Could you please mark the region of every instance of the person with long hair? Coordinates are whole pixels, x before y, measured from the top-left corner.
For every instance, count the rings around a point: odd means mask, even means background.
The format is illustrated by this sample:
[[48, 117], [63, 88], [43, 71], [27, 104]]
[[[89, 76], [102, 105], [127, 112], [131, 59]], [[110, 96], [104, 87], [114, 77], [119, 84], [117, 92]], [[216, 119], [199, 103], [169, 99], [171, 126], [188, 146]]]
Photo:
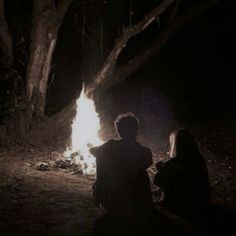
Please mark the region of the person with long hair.
[[185, 129], [180, 129], [173, 132], [170, 136], [170, 155], [172, 158], [164, 164], [160, 163], [157, 163], [156, 167], [158, 171], [154, 179], [154, 183], [162, 189], [164, 193], [164, 198], [163, 205], [174, 213], [179, 215], [182, 217], [195, 223], [201, 222], [206, 214], [209, 201], [210, 191], [207, 167], [206, 166], [204, 159], [199, 151], [197, 146], [191, 134]]

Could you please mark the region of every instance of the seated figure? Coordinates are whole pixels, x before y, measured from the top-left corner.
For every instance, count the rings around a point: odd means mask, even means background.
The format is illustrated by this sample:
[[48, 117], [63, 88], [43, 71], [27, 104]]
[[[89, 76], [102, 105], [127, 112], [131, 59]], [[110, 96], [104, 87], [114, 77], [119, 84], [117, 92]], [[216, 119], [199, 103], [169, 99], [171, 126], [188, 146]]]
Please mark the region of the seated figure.
[[160, 163], [156, 164], [157, 173], [154, 179], [154, 183], [162, 189], [164, 193], [164, 206], [173, 212], [195, 223], [197, 223], [202, 220], [206, 213], [208, 207], [210, 191], [207, 167], [206, 166], [204, 159], [198, 150], [197, 146], [189, 132], [184, 129], [180, 129], [180, 130], [173, 132], [170, 137], [170, 155], [172, 158], [164, 164]]
[[115, 122], [115, 126], [120, 139], [116, 140], [111, 140], [100, 146], [90, 149], [91, 154], [96, 157], [96, 171], [97, 176], [93, 194], [94, 201], [97, 206], [101, 206], [110, 214], [114, 216], [123, 216], [125, 217], [136, 216], [140, 214], [145, 214], [151, 210], [153, 204], [152, 199], [149, 179], [146, 169], [152, 165], [152, 155], [150, 149], [143, 146], [136, 141], [138, 126], [138, 119], [131, 113], [126, 113], [128, 114], [119, 115]]

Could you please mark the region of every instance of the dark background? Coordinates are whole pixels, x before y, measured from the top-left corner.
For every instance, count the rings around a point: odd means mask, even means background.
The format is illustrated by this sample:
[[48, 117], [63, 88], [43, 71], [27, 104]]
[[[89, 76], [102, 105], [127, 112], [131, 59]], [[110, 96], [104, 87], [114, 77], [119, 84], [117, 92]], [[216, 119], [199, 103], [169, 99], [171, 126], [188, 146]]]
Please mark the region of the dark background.
[[[152, 109], [153, 97], [160, 97], [172, 112], [174, 117], [177, 121], [190, 123], [219, 118], [224, 119], [231, 119], [235, 117], [234, 110], [234, 94], [235, 88], [233, 84], [235, 73], [235, 39], [234, 32], [235, 18], [233, 1], [223, 1], [218, 5], [212, 8], [196, 19], [189, 25], [177, 33], [159, 53], [151, 59], [134, 74], [123, 83], [112, 87], [102, 96], [101, 104], [105, 103], [107, 107], [117, 107], [116, 113], [127, 109], [128, 103], [132, 101], [137, 104], [144, 103]], [[129, 21], [128, 15], [130, 7], [130, 1], [110, 1], [104, 6], [93, 4], [80, 4], [79, 1], [74, 1], [67, 14], [60, 31], [52, 65], [48, 91], [47, 108], [48, 115], [54, 114], [69, 103], [72, 98], [80, 91], [83, 77], [81, 72], [88, 69], [82, 61], [91, 60], [93, 67], [88, 70], [96, 70], [102, 60], [99, 47], [96, 43], [99, 36], [97, 36], [101, 18], [105, 22], [104, 27], [107, 33], [104, 37], [104, 57], [112, 47], [115, 39], [120, 35], [121, 29], [127, 25]], [[32, 7], [32, 1], [8, 0], [6, 6], [7, 18], [14, 41], [14, 48], [16, 56], [15, 68], [20, 71], [21, 79], [17, 88], [24, 82], [30, 38]], [[147, 30], [130, 41], [120, 58], [118, 63], [122, 63], [150, 44], [158, 31], [158, 21]], [[135, 0], [133, 4], [134, 15], [132, 19], [134, 23], [141, 19], [158, 1], [147, 1]], [[12, 93], [12, 85], [15, 81], [1, 81], [1, 111], [6, 110], [5, 102]], [[82, 39], [82, 28], [83, 16], [86, 16], [86, 35]], [[164, 24], [161, 19], [160, 24]]]
[[[109, 88], [95, 105], [100, 115], [104, 140], [115, 136], [112, 121], [118, 113], [130, 111], [135, 112], [141, 121], [140, 138], [142, 143], [151, 148], [154, 161], [170, 157], [167, 153], [169, 148], [168, 137], [171, 131], [178, 125], [184, 125], [191, 131], [206, 162], [208, 168], [212, 194], [212, 203], [221, 205], [230, 210], [236, 210], [235, 181], [236, 128], [235, 123], [235, 41], [235, 16], [234, 0], [222, 1], [201, 15], [171, 38], [162, 50], [131, 76], [122, 83]], [[44, 135], [51, 141], [59, 141], [59, 147], [48, 147], [48, 143], [40, 138], [40, 145], [37, 146], [37, 135], [33, 134], [29, 144], [14, 143], [6, 136], [0, 137], [0, 144], [4, 141], [9, 144], [0, 152], [1, 165], [0, 172], [0, 213], [0, 231], [7, 234], [43, 235], [46, 231], [48, 235], [73, 235], [82, 234], [86, 235], [97, 211], [91, 204], [91, 191], [94, 181], [83, 175], [74, 174], [74, 170], [51, 169], [50, 171], [38, 170], [37, 167], [43, 163], [50, 166], [60, 159], [65, 145], [63, 132], [55, 132], [50, 122], [37, 132]], [[130, 0], [74, 0], [60, 29], [49, 80], [46, 112], [48, 116], [53, 116], [69, 103], [74, 97], [78, 97], [86, 74], [94, 74], [123, 30], [129, 23]], [[15, 58], [13, 76], [3, 79], [7, 70], [0, 65], [0, 127], [14, 108], [15, 99], [21, 97], [24, 90], [26, 68], [29, 56], [30, 37], [32, 20], [32, 0], [6, 0], [6, 15], [13, 38]], [[165, 15], [159, 21], [155, 22], [143, 32], [130, 40], [119, 59], [118, 64], [122, 64], [151, 44], [161, 28], [166, 28]], [[132, 23], [138, 22], [161, 0], [133, 0], [133, 12]], [[101, 19], [104, 24], [103, 53], [101, 56], [100, 33]], [[219, 226], [224, 234], [228, 235], [222, 220], [219, 219]], [[220, 218], [229, 223], [229, 219], [219, 212], [214, 218]], [[86, 33], [83, 37], [83, 21], [86, 17]], [[185, 0], [190, 3], [201, 0]], [[108, 4], [99, 4], [104, 1]]]

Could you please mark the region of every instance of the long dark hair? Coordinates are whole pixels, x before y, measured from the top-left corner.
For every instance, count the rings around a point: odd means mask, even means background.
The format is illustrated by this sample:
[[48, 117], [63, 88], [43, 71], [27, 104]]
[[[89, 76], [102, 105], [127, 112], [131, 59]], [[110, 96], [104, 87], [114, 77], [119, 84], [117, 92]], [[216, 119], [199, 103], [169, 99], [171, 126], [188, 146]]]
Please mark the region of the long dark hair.
[[171, 133], [170, 138], [170, 155], [171, 157], [184, 158], [188, 158], [189, 155], [198, 155], [201, 153], [199, 153], [197, 145], [194, 140], [192, 136], [187, 129], [178, 129]]
[[180, 129], [173, 131], [170, 137], [171, 149], [170, 151], [171, 157], [174, 157], [183, 163], [184, 163], [184, 166], [188, 165], [188, 173], [191, 173], [190, 176], [197, 176], [197, 182], [200, 187], [198, 188], [202, 190], [198, 193], [203, 196], [202, 197], [206, 203], [209, 201], [210, 191], [209, 181], [208, 174], [207, 166], [206, 165], [203, 157], [199, 151], [197, 145], [189, 131], [185, 129]]

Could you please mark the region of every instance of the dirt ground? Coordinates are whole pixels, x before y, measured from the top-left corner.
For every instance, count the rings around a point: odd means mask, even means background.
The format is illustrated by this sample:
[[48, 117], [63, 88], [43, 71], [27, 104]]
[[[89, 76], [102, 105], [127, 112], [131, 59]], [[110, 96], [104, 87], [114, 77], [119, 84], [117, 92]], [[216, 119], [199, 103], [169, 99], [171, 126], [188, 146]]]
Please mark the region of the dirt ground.
[[91, 190], [94, 179], [88, 176], [76, 174], [70, 169], [61, 169], [37, 170], [35, 165], [40, 161], [49, 162], [56, 158], [54, 153], [49, 156], [45, 156], [45, 152], [41, 152], [30, 149], [26, 152], [23, 147], [4, 152], [0, 155], [1, 166], [0, 171], [0, 225], [0, 235], [90, 235], [94, 217], [96, 213], [96, 209], [92, 206], [91, 197]]
[[[94, 176], [86, 176], [71, 168], [61, 168], [54, 165], [56, 160], [60, 157], [59, 153], [55, 152], [49, 148], [47, 150], [35, 148], [31, 146], [17, 146], [1, 150], [0, 157], [0, 235], [91, 235], [94, 219], [98, 213], [95, 207], [92, 205], [91, 194], [92, 185], [94, 181]], [[199, 144], [204, 155], [208, 166], [212, 192], [212, 203], [220, 205], [227, 209], [236, 211], [236, 194], [235, 161], [231, 152], [222, 159], [222, 155], [217, 156], [207, 144], [202, 138], [203, 142]], [[43, 163], [46, 165], [41, 168], [37, 168]]]

